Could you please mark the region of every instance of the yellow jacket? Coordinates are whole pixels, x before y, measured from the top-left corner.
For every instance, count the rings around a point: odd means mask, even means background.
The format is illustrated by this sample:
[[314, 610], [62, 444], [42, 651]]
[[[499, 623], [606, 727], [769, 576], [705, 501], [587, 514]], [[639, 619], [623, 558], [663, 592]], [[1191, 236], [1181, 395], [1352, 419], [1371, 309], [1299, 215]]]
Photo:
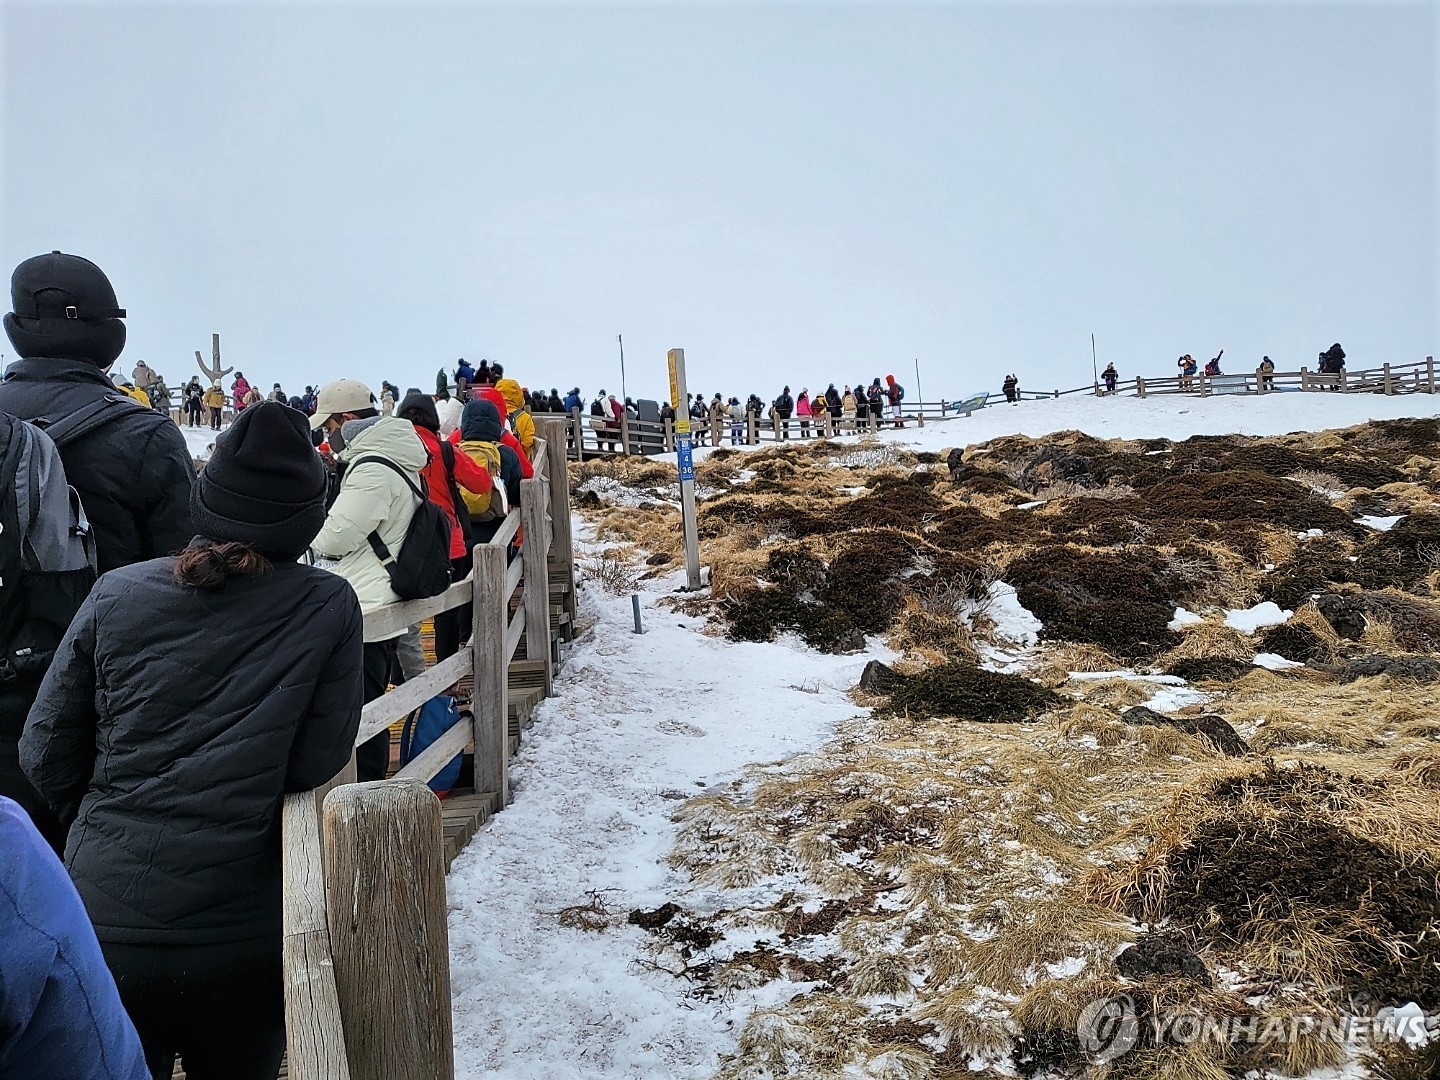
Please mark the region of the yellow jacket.
[[128, 387], [120, 386], [121, 392], [131, 397], [149, 409], [151, 403], [148, 394], [136, 387]]
[[533, 461], [534, 455], [535, 428], [533, 419], [528, 410], [523, 390], [515, 379], [503, 378], [496, 382], [495, 386], [506, 402], [512, 422], [512, 427], [527, 457]]
[[202, 401], [203, 405], [207, 408], [223, 408], [226, 403], [226, 396], [223, 390], [212, 387], [205, 392]]

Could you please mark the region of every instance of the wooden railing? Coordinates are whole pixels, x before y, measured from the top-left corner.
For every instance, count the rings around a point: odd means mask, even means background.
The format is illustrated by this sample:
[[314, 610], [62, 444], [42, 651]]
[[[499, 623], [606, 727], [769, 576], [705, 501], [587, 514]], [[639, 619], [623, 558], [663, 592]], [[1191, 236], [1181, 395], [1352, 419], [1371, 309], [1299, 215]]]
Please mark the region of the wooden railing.
[[[1394, 394], [1436, 393], [1436, 374], [1433, 356], [1420, 362], [1322, 374], [1303, 367], [1297, 372], [1251, 372], [1213, 376], [1136, 377], [1117, 382], [1113, 393], [1099, 383], [1052, 391], [1019, 390], [1019, 402], [1045, 400], [1077, 395], [1120, 396], [1259, 394], [1287, 391]], [[879, 417], [870, 412], [864, 419], [820, 413], [808, 418], [748, 414], [738, 425], [727, 417], [691, 421], [692, 442], [697, 446], [753, 446], [761, 443], [852, 434], [871, 434], [896, 426], [887, 406]], [[674, 451], [677, 432], [673, 421], [645, 421], [626, 415], [613, 425], [576, 409], [564, 419], [568, 456], [579, 460], [600, 455], [657, 455]], [[1003, 393], [991, 393], [984, 402], [907, 402], [902, 405], [902, 422], [921, 426], [968, 417], [980, 409], [1006, 405]]]
[[[325, 787], [285, 797], [282, 821], [284, 872], [283, 909], [288, 1075], [295, 1080], [377, 1080], [402, 1076], [453, 1078], [440, 805], [425, 784], [457, 755], [473, 747], [476, 792], [486, 792], [497, 813], [509, 800], [509, 667], [524, 641], [524, 657], [541, 666], [543, 693], [550, 693], [554, 660], [549, 581], [552, 562], [574, 579], [564, 421], [538, 420], [533, 479], [521, 481], [521, 497], [493, 538], [475, 547], [473, 573], [437, 597], [389, 605], [364, 617], [365, 640], [385, 640], [433, 615], [474, 603], [470, 645], [363, 707], [357, 747], [467, 676], [473, 676], [472, 725], [457, 724], [384, 782], [356, 784], [354, 761]], [[521, 601], [511, 617], [511, 600], [519, 592]]]

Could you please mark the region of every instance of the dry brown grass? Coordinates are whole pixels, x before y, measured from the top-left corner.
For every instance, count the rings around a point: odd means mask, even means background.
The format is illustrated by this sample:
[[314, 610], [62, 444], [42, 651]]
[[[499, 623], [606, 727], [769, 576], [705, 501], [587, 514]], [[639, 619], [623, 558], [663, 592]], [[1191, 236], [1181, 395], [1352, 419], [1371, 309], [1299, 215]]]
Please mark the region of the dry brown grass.
[[1161, 660], [1162, 666], [1167, 666], [1179, 660], [1194, 659], [1220, 659], [1249, 661], [1255, 654], [1255, 644], [1245, 635], [1217, 621], [1208, 620], [1185, 628], [1180, 644], [1165, 654]]
[[[1157, 686], [1132, 680], [1070, 680], [1069, 671], [1112, 671], [1127, 666], [1094, 646], [1050, 644], [1036, 650], [1027, 672], [1075, 700], [1026, 724], [979, 724], [896, 715], [855, 717], [813, 754], [753, 767], [728, 797], [704, 796], [679, 806], [672, 866], [690, 876], [697, 904], [730, 933], [783, 938], [787, 954], [834, 960], [829, 983], [750, 1015], [722, 1077], [878, 1075], [937, 1080], [963, 1075], [971, 1053], [993, 1063], [1012, 1051], [1019, 1030], [1073, 1034], [1078, 1009], [1093, 998], [1125, 989], [1161, 1004], [1238, 1015], [1250, 1007], [1233, 995], [1181, 979], [1120, 980], [1113, 957], [1147, 923], [1165, 919], [1178, 901], [1176, 860], [1203, 831], [1225, 821], [1278, 830], [1300, 815], [1392, 853], [1402, 866], [1440, 857], [1440, 689], [1377, 678], [1344, 684], [1318, 670], [1251, 671], [1229, 682], [1206, 683], [1206, 712], [1225, 716], [1249, 742], [1256, 756], [1230, 758], [1172, 725], [1126, 725], [1118, 710], [1151, 697]], [[1203, 919], [1188, 928], [1206, 966], [1235, 971], [1266, 1015], [1315, 1014], [1331, 1007], [1375, 929], [1361, 916], [1347, 924], [1297, 898], [1255, 904], [1250, 923], [1208, 933]], [[835, 504], [843, 487], [868, 487], [901, 475], [914, 462], [838, 450], [817, 442], [717, 462], [707, 482], [720, 486], [746, 467], [800, 494], [813, 514]], [[1310, 548], [1289, 529], [1247, 530], [1244, 557], [1221, 542], [1208, 563], [1188, 544], [1159, 548], [1194, 611], [1252, 603], [1264, 561], [1303, 560]], [[702, 558], [713, 567], [717, 597], [735, 596], [763, 579], [772, 545], [797, 542], [772, 525], [773, 498], [759, 491], [751, 515], [705, 538]], [[934, 589], [905, 598], [890, 635], [906, 672], [975, 651], [961, 606]], [[1204, 1045], [1137, 1049], [1124, 1060], [1124, 1078], [1216, 1080], [1244, 1071], [1228, 1050]], [[1405, 593], [1359, 644], [1341, 641], [1311, 603], [1300, 607], [1291, 623], [1313, 630], [1329, 663], [1366, 648], [1403, 645], [1405, 603], [1429, 603]], [[1257, 643], [1210, 618], [1157, 661], [1251, 658]], [[1335, 1047], [1317, 1036], [1257, 1051], [1243, 1066], [1295, 1073], [1336, 1065]], [[674, 533], [670, 510], [637, 524], [602, 511], [605, 535], [655, 551]], [[1269, 757], [1283, 770], [1308, 764], [1328, 768], [1334, 789], [1307, 780], [1288, 795], [1262, 790]], [[714, 985], [723, 993], [786, 975], [784, 963], [721, 963]], [[943, 481], [933, 489], [940, 503], [998, 515], [1026, 495], [967, 495]], [[985, 546], [985, 565], [996, 574], [1034, 549], [1034, 538], [1018, 535]], [[1386, 485], [1392, 506], [1422, 509], [1439, 502], [1424, 485]], [[1015, 440], [1009, 452], [974, 457], [988, 471], [1022, 460], [1035, 441]], [[1405, 464], [1407, 477], [1437, 475], [1425, 458]], [[1279, 440], [1300, 450], [1316, 450], [1326, 437]], [[1314, 999], [1275, 992], [1282, 981], [1301, 984]], [[835, 540], [814, 536], [800, 541], [825, 556]], [[1036, 521], [1063, 513], [1058, 502], [1035, 511]], [[1134, 453], [1134, 446], [1111, 441], [1109, 453]], [[1327, 488], [1334, 476], [1305, 477]], [[1355, 449], [1335, 435], [1334, 449]]]

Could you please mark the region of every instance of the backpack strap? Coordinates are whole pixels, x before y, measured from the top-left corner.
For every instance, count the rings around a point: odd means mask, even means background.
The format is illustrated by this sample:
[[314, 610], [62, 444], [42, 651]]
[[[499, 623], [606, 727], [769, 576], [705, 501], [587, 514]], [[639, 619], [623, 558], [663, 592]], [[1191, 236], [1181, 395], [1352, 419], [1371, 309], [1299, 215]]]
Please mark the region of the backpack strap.
[[135, 400], [119, 394], [107, 394], [57, 421], [42, 417], [31, 422], [46, 433], [58, 449], [62, 450], [128, 412], [148, 411]]
[[472, 547], [472, 535], [468, 513], [461, 513], [464, 505], [455, 474], [455, 447], [447, 440], [440, 440], [441, 459], [445, 470], [447, 483], [456, 519], [460, 527], [467, 552]]
[[[347, 464], [347, 472], [363, 462], [374, 462], [383, 464], [401, 477], [422, 505], [428, 498], [427, 494], [411, 480], [409, 474], [401, 467], [390, 459], [377, 455], [366, 455], [357, 458]], [[377, 530], [373, 530], [366, 538], [373, 552], [382, 564], [388, 564], [393, 561], [393, 556]]]

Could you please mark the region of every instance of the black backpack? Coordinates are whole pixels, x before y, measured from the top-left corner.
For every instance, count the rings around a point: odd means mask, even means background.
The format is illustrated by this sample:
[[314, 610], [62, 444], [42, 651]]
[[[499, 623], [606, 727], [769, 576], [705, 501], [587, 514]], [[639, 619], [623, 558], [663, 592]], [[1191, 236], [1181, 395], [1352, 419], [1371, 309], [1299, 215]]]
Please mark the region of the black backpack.
[[435, 596], [445, 591], [450, 585], [450, 556], [451, 522], [441, 507], [430, 500], [423, 486], [417, 486], [406, 471], [388, 458], [371, 455], [359, 457], [348, 464], [350, 470], [365, 460], [380, 463], [399, 474], [420, 501], [413, 513], [400, 550], [392, 555], [377, 531], [372, 531], [367, 538], [372, 550], [387, 571], [393, 591], [402, 599], [416, 599]]
[[14, 682], [39, 683], [63, 635], [97, 578], [96, 553], [90, 527], [77, 493], [69, 486], [58, 451], [141, 405], [118, 395], [108, 395], [55, 422], [41, 418], [28, 422], [0, 413], [0, 688]]

